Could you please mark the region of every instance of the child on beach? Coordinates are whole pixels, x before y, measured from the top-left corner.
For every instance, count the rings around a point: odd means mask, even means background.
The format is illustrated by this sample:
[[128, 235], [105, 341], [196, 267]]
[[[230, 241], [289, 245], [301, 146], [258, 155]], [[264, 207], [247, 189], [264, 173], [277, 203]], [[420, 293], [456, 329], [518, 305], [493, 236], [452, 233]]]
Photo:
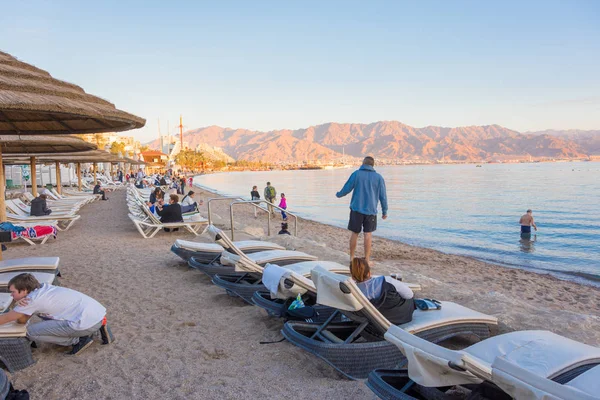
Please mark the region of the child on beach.
[[283, 209], [281, 212], [283, 220], [283, 221], [287, 221], [287, 215], [285, 211], [282, 211], [287, 209], [287, 205], [286, 198], [284, 193], [281, 193], [281, 199], [279, 205], [280, 208]]
[[291, 235], [291, 234], [288, 230], [288, 224], [286, 222], [282, 222], [281, 227], [281, 229], [278, 234], [284, 234]]

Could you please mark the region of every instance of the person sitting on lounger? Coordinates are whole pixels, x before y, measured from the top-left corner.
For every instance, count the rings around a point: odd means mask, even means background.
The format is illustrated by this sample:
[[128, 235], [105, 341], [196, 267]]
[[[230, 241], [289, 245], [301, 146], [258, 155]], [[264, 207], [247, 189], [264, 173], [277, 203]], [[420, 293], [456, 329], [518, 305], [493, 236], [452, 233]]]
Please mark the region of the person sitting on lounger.
[[71, 355], [77, 355], [93, 343], [92, 335], [104, 327], [103, 323], [107, 309], [91, 297], [71, 289], [40, 283], [32, 274], [22, 273], [12, 278], [8, 283], [9, 291], [16, 304], [13, 310], [0, 315], [0, 325], [15, 321], [23, 325], [36, 313], [43, 321], [27, 324], [27, 337], [33, 342], [46, 342], [66, 346], [72, 346]]
[[98, 183], [94, 186], [93, 193], [94, 194], [101, 194], [102, 196], [101, 200], [108, 200], [108, 199], [105, 194], [106, 193], [105, 190], [102, 190], [100, 183]]
[[412, 290], [405, 284], [391, 277], [385, 276], [378, 276], [372, 277], [368, 262], [363, 258], [355, 258], [351, 261], [350, 270], [352, 278], [357, 282], [357, 285], [361, 291], [373, 304], [381, 313], [385, 317], [393, 324], [398, 325], [410, 322], [415, 308]]
[[51, 214], [52, 210], [47, 207], [47, 197], [45, 194], [41, 194], [37, 197], [31, 201], [31, 205], [30, 216], [43, 216]]
[[[169, 197], [169, 204], [164, 206], [164, 201], [160, 200], [156, 205], [156, 211], [159, 216], [162, 223], [183, 222], [182, 210], [180, 204], [178, 204], [179, 198], [177, 194], [171, 194]], [[169, 232], [171, 230], [169, 228], [165, 228], [165, 231]], [[178, 228], [175, 228], [174, 231], [178, 231]]]
[[181, 203], [182, 213], [192, 212], [197, 210], [198, 206], [203, 204], [203, 202], [201, 199], [199, 205], [196, 201], [194, 197], [195, 196], [195, 192], [193, 191], [189, 191], [188, 193], [183, 199]]

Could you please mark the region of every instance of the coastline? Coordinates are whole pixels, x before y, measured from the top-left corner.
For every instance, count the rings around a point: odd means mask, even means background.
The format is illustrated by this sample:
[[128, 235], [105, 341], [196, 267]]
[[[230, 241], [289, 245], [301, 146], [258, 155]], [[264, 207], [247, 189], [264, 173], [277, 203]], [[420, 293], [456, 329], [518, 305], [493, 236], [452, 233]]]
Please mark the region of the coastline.
[[[498, 317], [500, 332], [529, 329], [545, 329], [596, 346], [600, 346], [600, 288], [558, 278], [552, 275], [488, 263], [470, 257], [443, 253], [436, 250], [414, 246], [390, 239], [373, 236], [372, 258], [375, 272], [381, 274], [400, 272], [406, 281], [421, 283], [424, 289], [419, 296], [455, 302]], [[345, 229], [299, 217], [298, 238], [278, 238], [276, 234], [281, 220], [277, 217], [272, 220], [270, 241], [280, 242], [288, 247], [317, 255], [321, 258], [345, 263], [349, 261], [347, 251], [349, 235]], [[248, 233], [266, 239], [266, 214], [255, 220], [251, 206], [239, 206], [234, 213], [236, 230], [244, 230]], [[217, 215], [216, 223], [229, 230], [229, 208], [226, 202], [211, 202], [212, 213]], [[201, 199], [223, 196], [205, 187], [194, 185]], [[357, 248], [358, 255], [362, 254], [362, 241], [360, 238]], [[293, 219], [289, 218], [290, 230], [293, 230]], [[206, 201], [202, 209], [206, 213]]]

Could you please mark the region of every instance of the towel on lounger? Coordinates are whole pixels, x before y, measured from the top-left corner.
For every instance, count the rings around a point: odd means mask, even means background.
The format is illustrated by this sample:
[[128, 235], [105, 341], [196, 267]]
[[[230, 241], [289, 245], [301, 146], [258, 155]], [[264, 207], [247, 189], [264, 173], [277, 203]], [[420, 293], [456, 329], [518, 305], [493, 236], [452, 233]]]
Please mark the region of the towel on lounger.
[[277, 295], [279, 284], [282, 278], [288, 270], [274, 264], [267, 263], [263, 271], [263, 275], [262, 279], [265, 286], [270, 292], [272, 297], [275, 298]]

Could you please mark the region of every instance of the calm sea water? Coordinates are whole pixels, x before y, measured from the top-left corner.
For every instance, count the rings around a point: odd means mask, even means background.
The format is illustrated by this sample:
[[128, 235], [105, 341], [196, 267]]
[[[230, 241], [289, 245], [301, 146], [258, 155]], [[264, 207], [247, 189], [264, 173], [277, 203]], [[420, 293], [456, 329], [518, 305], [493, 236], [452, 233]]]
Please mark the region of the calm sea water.
[[[485, 164], [480, 168], [473, 165], [443, 165], [375, 167], [386, 179], [389, 207], [387, 221], [379, 220], [376, 235], [453, 254], [465, 255], [496, 264], [548, 273], [598, 286], [600, 282], [600, 163], [586, 162], [567, 163], [493, 164]], [[266, 181], [271, 181], [279, 193], [284, 192], [288, 200], [288, 209], [302, 217], [341, 227], [346, 227], [349, 211], [350, 195], [338, 200], [335, 195], [355, 168], [351, 169], [222, 173], [195, 177], [195, 183], [227, 195], [238, 195], [249, 199], [251, 186], [257, 185], [262, 196]], [[520, 237], [518, 220], [528, 207], [532, 209], [539, 229], [529, 240]]]

